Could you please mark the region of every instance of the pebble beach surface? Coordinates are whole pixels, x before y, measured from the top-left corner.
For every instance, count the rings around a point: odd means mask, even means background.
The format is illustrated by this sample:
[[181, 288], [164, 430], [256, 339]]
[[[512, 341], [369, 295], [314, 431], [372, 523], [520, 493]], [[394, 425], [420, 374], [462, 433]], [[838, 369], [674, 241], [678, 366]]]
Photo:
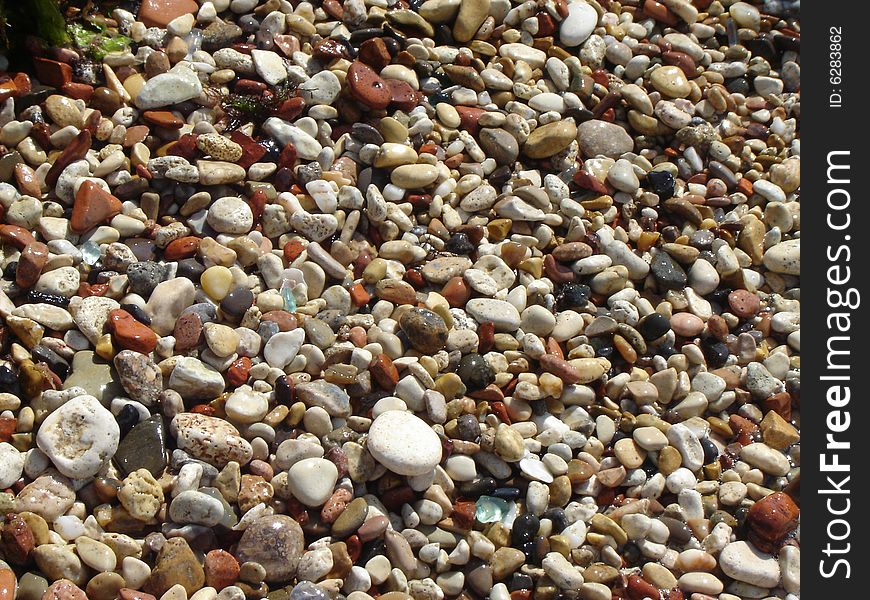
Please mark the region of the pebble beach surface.
[[793, 2], [709, 0], [145, 0], [115, 3], [72, 15], [78, 34], [62, 47], [27, 39], [32, 69], [0, 61], [0, 193], [0, 600], [731, 600], [800, 598], [800, 25]]

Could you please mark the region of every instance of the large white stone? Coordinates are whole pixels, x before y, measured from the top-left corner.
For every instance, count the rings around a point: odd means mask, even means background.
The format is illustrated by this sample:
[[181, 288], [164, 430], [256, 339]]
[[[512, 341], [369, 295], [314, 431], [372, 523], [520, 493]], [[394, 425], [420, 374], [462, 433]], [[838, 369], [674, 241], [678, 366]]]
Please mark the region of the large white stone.
[[733, 579], [763, 588], [772, 588], [778, 585], [781, 573], [779, 564], [775, 556], [763, 553], [743, 540], [728, 544], [721, 552], [719, 558], [719, 563], [724, 573]]
[[86, 479], [94, 476], [114, 455], [118, 446], [120, 435], [119, 426], [113, 415], [93, 396], [86, 395], [73, 398], [48, 415], [40, 427], [36, 439], [38, 447], [47, 455], [62, 474], [73, 479]]
[[440, 462], [442, 454], [441, 444], [437, 435], [427, 423], [409, 412], [396, 410], [381, 413], [373, 422], [369, 430], [367, 448], [376, 460], [395, 473], [408, 476], [418, 476], [430, 473]]
[[190, 69], [182, 65], [177, 65], [168, 72], [156, 75], [148, 80], [140, 91], [135, 101], [137, 107], [144, 110], [177, 104], [198, 97], [202, 92], [202, 85], [197, 75]]
[[598, 20], [598, 15], [594, 8], [584, 1], [576, 1], [568, 5], [569, 14], [562, 23], [560, 27], [560, 40], [564, 46], [569, 47], [578, 46], [587, 40], [594, 30]]

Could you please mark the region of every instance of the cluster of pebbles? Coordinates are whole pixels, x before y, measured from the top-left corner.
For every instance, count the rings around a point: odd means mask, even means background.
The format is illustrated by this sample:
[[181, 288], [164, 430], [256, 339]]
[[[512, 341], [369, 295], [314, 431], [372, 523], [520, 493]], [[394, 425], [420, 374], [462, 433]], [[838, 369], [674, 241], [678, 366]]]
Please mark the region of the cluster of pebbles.
[[89, 17], [109, 35], [127, 35], [130, 46], [93, 59], [86, 50], [32, 42], [33, 70], [0, 76], [0, 316], [0, 507], [0, 600], [336, 600], [557, 600], [799, 599], [800, 343], [800, 26], [789, 3], [718, 0], [144, 0]]

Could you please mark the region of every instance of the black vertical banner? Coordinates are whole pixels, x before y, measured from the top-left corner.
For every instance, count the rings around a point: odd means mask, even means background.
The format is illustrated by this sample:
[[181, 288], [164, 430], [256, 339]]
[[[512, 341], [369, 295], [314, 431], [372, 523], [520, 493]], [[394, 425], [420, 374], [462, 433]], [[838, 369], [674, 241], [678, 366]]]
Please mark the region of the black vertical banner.
[[802, 327], [807, 333], [802, 349], [802, 389], [801, 393], [802, 447], [801, 541], [803, 598], [862, 598], [860, 582], [867, 571], [865, 538], [868, 527], [863, 481], [866, 469], [867, 401], [865, 396], [867, 315], [866, 303], [870, 300], [868, 238], [865, 229], [867, 202], [862, 184], [867, 166], [867, 125], [861, 114], [867, 110], [861, 83], [867, 72], [867, 59], [863, 49], [866, 34], [863, 25], [870, 11], [866, 3], [849, 3], [847, 12], [825, 2], [805, 2], [802, 8], [801, 91], [802, 199], [804, 250], [802, 270]]

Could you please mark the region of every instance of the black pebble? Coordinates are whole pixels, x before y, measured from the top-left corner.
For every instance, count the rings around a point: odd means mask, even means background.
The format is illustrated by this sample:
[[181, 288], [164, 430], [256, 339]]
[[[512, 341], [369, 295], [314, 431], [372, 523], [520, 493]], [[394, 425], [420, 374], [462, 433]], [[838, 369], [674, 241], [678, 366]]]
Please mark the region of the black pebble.
[[115, 417], [120, 429], [120, 435], [122, 438], [139, 422], [139, 411], [131, 404], [126, 404]]
[[3, 270], [3, 277], [8, 281], [14, 281], [16, 277], [18, 261], [12, 261], [6, 265], [6, 266]]
[[205, 270], [204, 265], [194, 258], [187, 258], [178, 261], [177, 276], [189, 279], [195, 283], [198, 283], [202, 274]]
[[653, 341], [663, 336], [671, 329], [669, 320], [662, 314], [655, 312], [645, 317], [639, 324], [637, 329], [646, 341]]
[[463, 483], [458, 487], [462, 497], [477, 498], [483, 495], [491, 495], [496, 490], [497, 484], [496, 480], [491, 477], [483, 477], [473, 481]]
[[726, 82], [726, 87], [730, 93], [748, 94], [751, 88], [750, 84], [747, 78], [743, 77], [738, 77]]
[[554, 533], [558, 533], [565, 529], [570, 524], [565, 513], [564, 509], [557, 507], [546, 510], [543, 516], [552, 522], [553, 530]]
[[511, 533], [512, 546], [525, 551], [523, 545], [529, 543], [534, 543], [534, 539], [537, 535], [538, 530], [540, 526], [540, 520], [535, 515], [528, 513], [519, 516], [515, 519]]
[[614, 349], [611, 339], [608, 337], [597, 336], [589, 339], [589, 344], [595, 352], [595, 356], [607, 358], [613, 355]]
[[126, 304], [121, 304], [121, 308], [129, 313], [134, 319], [143, 324], [150, 326], [151, 322], [151, 319], [139, 305], [128, 303]]
[[514, 487], [502, 487], [494, 490], [491, 496], [502, 499], [510, 501], [515, 501], [520, 497], [521, 493], [519, 489]]
[[275, 391], [277, 404], [290, 406], [295, 401], [293, 392], [290, 386], [288, 378], [285, 376], [281, 376], [276, 380]]
[[653, 192], [659, 196], [660, 200], [666, 200], [672, 198], [674, 194], [675, 184], [675, 179], [671, 173], [664, 171], [652, 171], [647, 174], [648, 181]]
[[559, 291], [556, 298], [556, 306], [560, 311], [572, 308], [583, 307], [587, 304], [591, 294], [591, 290], [589, 286], [583, 284], [573, 283], [566, 283]]
[[653, 258], [651, 265], [651, 270], [656, 281], [661, 288], [668, 290], [676, 290], [685, 288], [687, 281], [687, 277], [685, 272], [665, 251], [659, 251]]
[[508, 586], [509, 591], [531, 590], [533, 584], [531, 576], [523, 573], [514, 572]]
[[33, 303], [44, 303], [59, 307], [66, 308], [69, 304], [70, 299], [62, 296], [34, 290], [29, 290], [25, 297], [26, 302]]
[[723, 343], [710, 338], [702, 339], [701, 347], [709, 368], [715, 369], [723, 367], [725, 365], [729, 355], [729, 348]]
[[474, 251], [475, 247], [468, 238], [468, 235], [462, 232], [459, 232], [452, 235], [452, 237], [445, 243], [444, 251], [459, 255], [468, 255]]
[[10, 368], [4, 365], [0, 365], [0, 392], [11, 393], [17, 396], [21, 396], [21, 392], [18, 377]]
[[713, 463], [719, 456], [719, 448], [709, 438], [705, 437], [700, 439], [701, 444], [704, 452], [704, 463], [707, 464]]
[[70, 367], [69, 363], [51, 349], [41, 345], [36, 345], [32, 351], [32, 355], [35, 362], [43, 362], [47, 364], [50, 370], [56, 374], [61, 380], [65, 379], [69, 371]]

